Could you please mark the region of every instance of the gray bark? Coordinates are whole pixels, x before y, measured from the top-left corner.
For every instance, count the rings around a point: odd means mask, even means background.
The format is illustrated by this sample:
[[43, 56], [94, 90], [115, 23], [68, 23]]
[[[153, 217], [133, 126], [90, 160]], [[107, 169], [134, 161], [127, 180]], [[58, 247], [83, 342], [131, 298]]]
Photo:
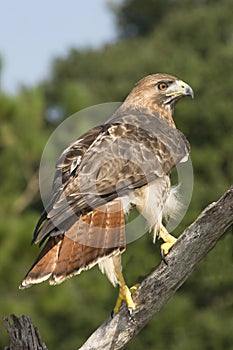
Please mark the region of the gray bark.
[[38, 331], [36, 327], [32, 323], [30, 317], [26, 316], [16, 317], [15, 315], [11, 315], [12, 322], [6, 316], [4, 319], [5, 326], [10, 337], [11, 342], [9, 347], [5, 347], [5, 350], [47, 350], [46, 344], [42, 341]]
[[[179, 238], [175, 245], [169, 253], [167, 257], [167, 265], [162, 261], [160, 265], [149, 275], [143, 281], [133, 296], [136, 306], [136, 310], [131, 317], [125, 305], [122, 306], [118, 314], [113, 317], [109, 317], [89, 338], [79, 350], [114, 350], [123, 349], [136, 334], [157, 314], [176, 291], [185, 281], [190, 275], [197, 264], [215, 245], [219, 239], [233, 223], [233, 185], [218, 201], [211, 204], [202, 212], [195, 222], [188, 227]], [[46, 346], [42, 341], [37, 330], [32, 324], [30, 318], [26, 316], [17, 317], [12, 315], [13, 322], [12, 325], [6, 317], [5, 324], [11, 340], [11, 345], [4, 350], [47, 350]]]
[[119, 313], [112, 318], [110, 317], [94, 332], [79, 350], [114, 350], [123, 349], [130, 340], [155, 316], [190, 275], [197, 264], [215, 245], [219, 239], [233, 223], [233, 185], [218, 201], [211, 204], [202, 212], [195, 222], [188, 227], [179, 238], [177, 242], [167, 256], [167, 265], [162, 261], [160, 265], [148, 276], [143, 281], [133, 297], [136, 304], [136, 311], [131, 318], [124, 304]]

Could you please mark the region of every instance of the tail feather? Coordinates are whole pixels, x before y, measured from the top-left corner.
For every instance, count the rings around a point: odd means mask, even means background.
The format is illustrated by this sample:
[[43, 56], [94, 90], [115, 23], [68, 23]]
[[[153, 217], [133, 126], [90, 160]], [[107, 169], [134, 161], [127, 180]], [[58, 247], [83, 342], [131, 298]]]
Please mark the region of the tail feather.
[[81, 216], [68, 230], [65, 234], [61, 234], [49, 237], [36, 261], [25, 277], [20, 287], [22, 289], [49, 279], [49, 284], [58, 284], [62, 282], [66, 279], [81, 272], [92, 267], [102, 259], [106, 257], [118, 254], [125, 249], [125, 238], [124, 215], [122, 204], [120, 200], [116, 200], [101, 207], [85, 216]]
[[19, 288], [22, 289], [29, 287], [33, 284], [40, 283], [50, 278], [51, 274], [55, 267], [59, 256], [60, 247], [62, 243], [63, 239], [63, 235], [58, 235], [60, 236], [50, 237], [45, 245], [34, 264], [25, 277]]

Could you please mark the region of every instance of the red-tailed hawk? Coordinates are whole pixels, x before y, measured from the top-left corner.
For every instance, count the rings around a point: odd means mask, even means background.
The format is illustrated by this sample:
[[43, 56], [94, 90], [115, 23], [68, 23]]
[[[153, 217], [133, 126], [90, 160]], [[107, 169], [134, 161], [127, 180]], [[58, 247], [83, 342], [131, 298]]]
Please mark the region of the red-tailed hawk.
[[27, 274], [20, 287], [24, 288], [48, 280], [52, 285], [61, 283], [67, 278], [77, 274], [98, 264], [102, 272], [106, 274], [112, 284], [120, 286], [119, 296], [114, 310], [115, 314], [125, 300], [130, 311], [135, 309], [130, 290], [127, 286], [122, 275], [121, 254], [126, 250], [125, 227], [125, 216], [134, 206], [146, 219], [155, 239], [157, 235], [165, 241], [161, 246], [162, 256], [166, 255], [177, 240], [168, 233], [162, 223], [163, 215], [167, 209], [170, 192], [170, 171], [177, 164], [188, 158], [189, 150], [189, 143], [181, 132], [176, 129], [172, 116], [176, 102], [184, 96], [194, 96], [193, 91], [190, 86], [176, 77], [165, 74], [151, 74], [138, 82], [120, 107], [105, 123], [94, 128], [78, 139], [63, 152], [58, 161], [54, 180], [52, 197], [37, 224], [32, 242], [44, 244], [43, 248], [35, 263]]

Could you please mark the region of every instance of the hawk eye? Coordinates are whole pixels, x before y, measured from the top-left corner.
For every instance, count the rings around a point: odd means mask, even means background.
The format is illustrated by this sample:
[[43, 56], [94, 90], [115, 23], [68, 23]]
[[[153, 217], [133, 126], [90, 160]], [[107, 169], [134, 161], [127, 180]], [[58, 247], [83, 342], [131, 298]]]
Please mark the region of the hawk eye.
[[158, 84], [158, 89], [162, 91], [164, 91], [168, 88], [168, 84], [164, 82], [162, 82]]

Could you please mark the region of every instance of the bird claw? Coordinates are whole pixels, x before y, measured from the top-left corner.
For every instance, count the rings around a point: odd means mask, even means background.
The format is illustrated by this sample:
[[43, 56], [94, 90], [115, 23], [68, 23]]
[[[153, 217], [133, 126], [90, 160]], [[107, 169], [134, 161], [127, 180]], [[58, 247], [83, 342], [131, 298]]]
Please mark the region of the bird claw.
[[136, 284], [130, 288], [126, 285], [121, 286], [120, 289], [118, 298], [115, 306], [113, 312], [113, 314], [117, 314], [119, 311], [121, 307], [123, 302], [125, 301], [128, 309], [129, 315], [132, 317], [133, 312], [136, 310], [136, 307], [134, 302], [132, 298], [132, 296], [138, 288], [140, 284]]
[[[129, 316], [131, 320], [131, 321], [135, 322], [134, 313], [135, 310], [132, 309], [132, 307], [128, 307], [127, 309]], [[114, 311], [115, 310], [112, 310], [110, 315], [111, 315], [112, 320], [116, 314]]]
[[133, 312], [134, 311], [132, 307], [128, 307], [127, 309], [130, 317], [132, 318]]
[[161, 245], [161, 255], [162, 259], [167, 266], [168, 264], [168, 262], [166, 258], [167, 255], [173, 246], [176, 242], [177, 239], [173, 237], [173, 242], [166, 242]]
[[166, 253], [165, 255], [164, 249], [161, 248], [161, 256], [163, 261], [167, 266], [168, 264], [168, 262], [166, 258]]
[[161, 239], [162, 238], [164, 242], [161, 246], [161, 255], [162, 259], [167, 266], [168, 264], [166, 257], [170, 250], [173, 246], [176, 243], [177, 239], [168, 233], [165, 227], [162, 225], [160, 229], [159, 235]]

